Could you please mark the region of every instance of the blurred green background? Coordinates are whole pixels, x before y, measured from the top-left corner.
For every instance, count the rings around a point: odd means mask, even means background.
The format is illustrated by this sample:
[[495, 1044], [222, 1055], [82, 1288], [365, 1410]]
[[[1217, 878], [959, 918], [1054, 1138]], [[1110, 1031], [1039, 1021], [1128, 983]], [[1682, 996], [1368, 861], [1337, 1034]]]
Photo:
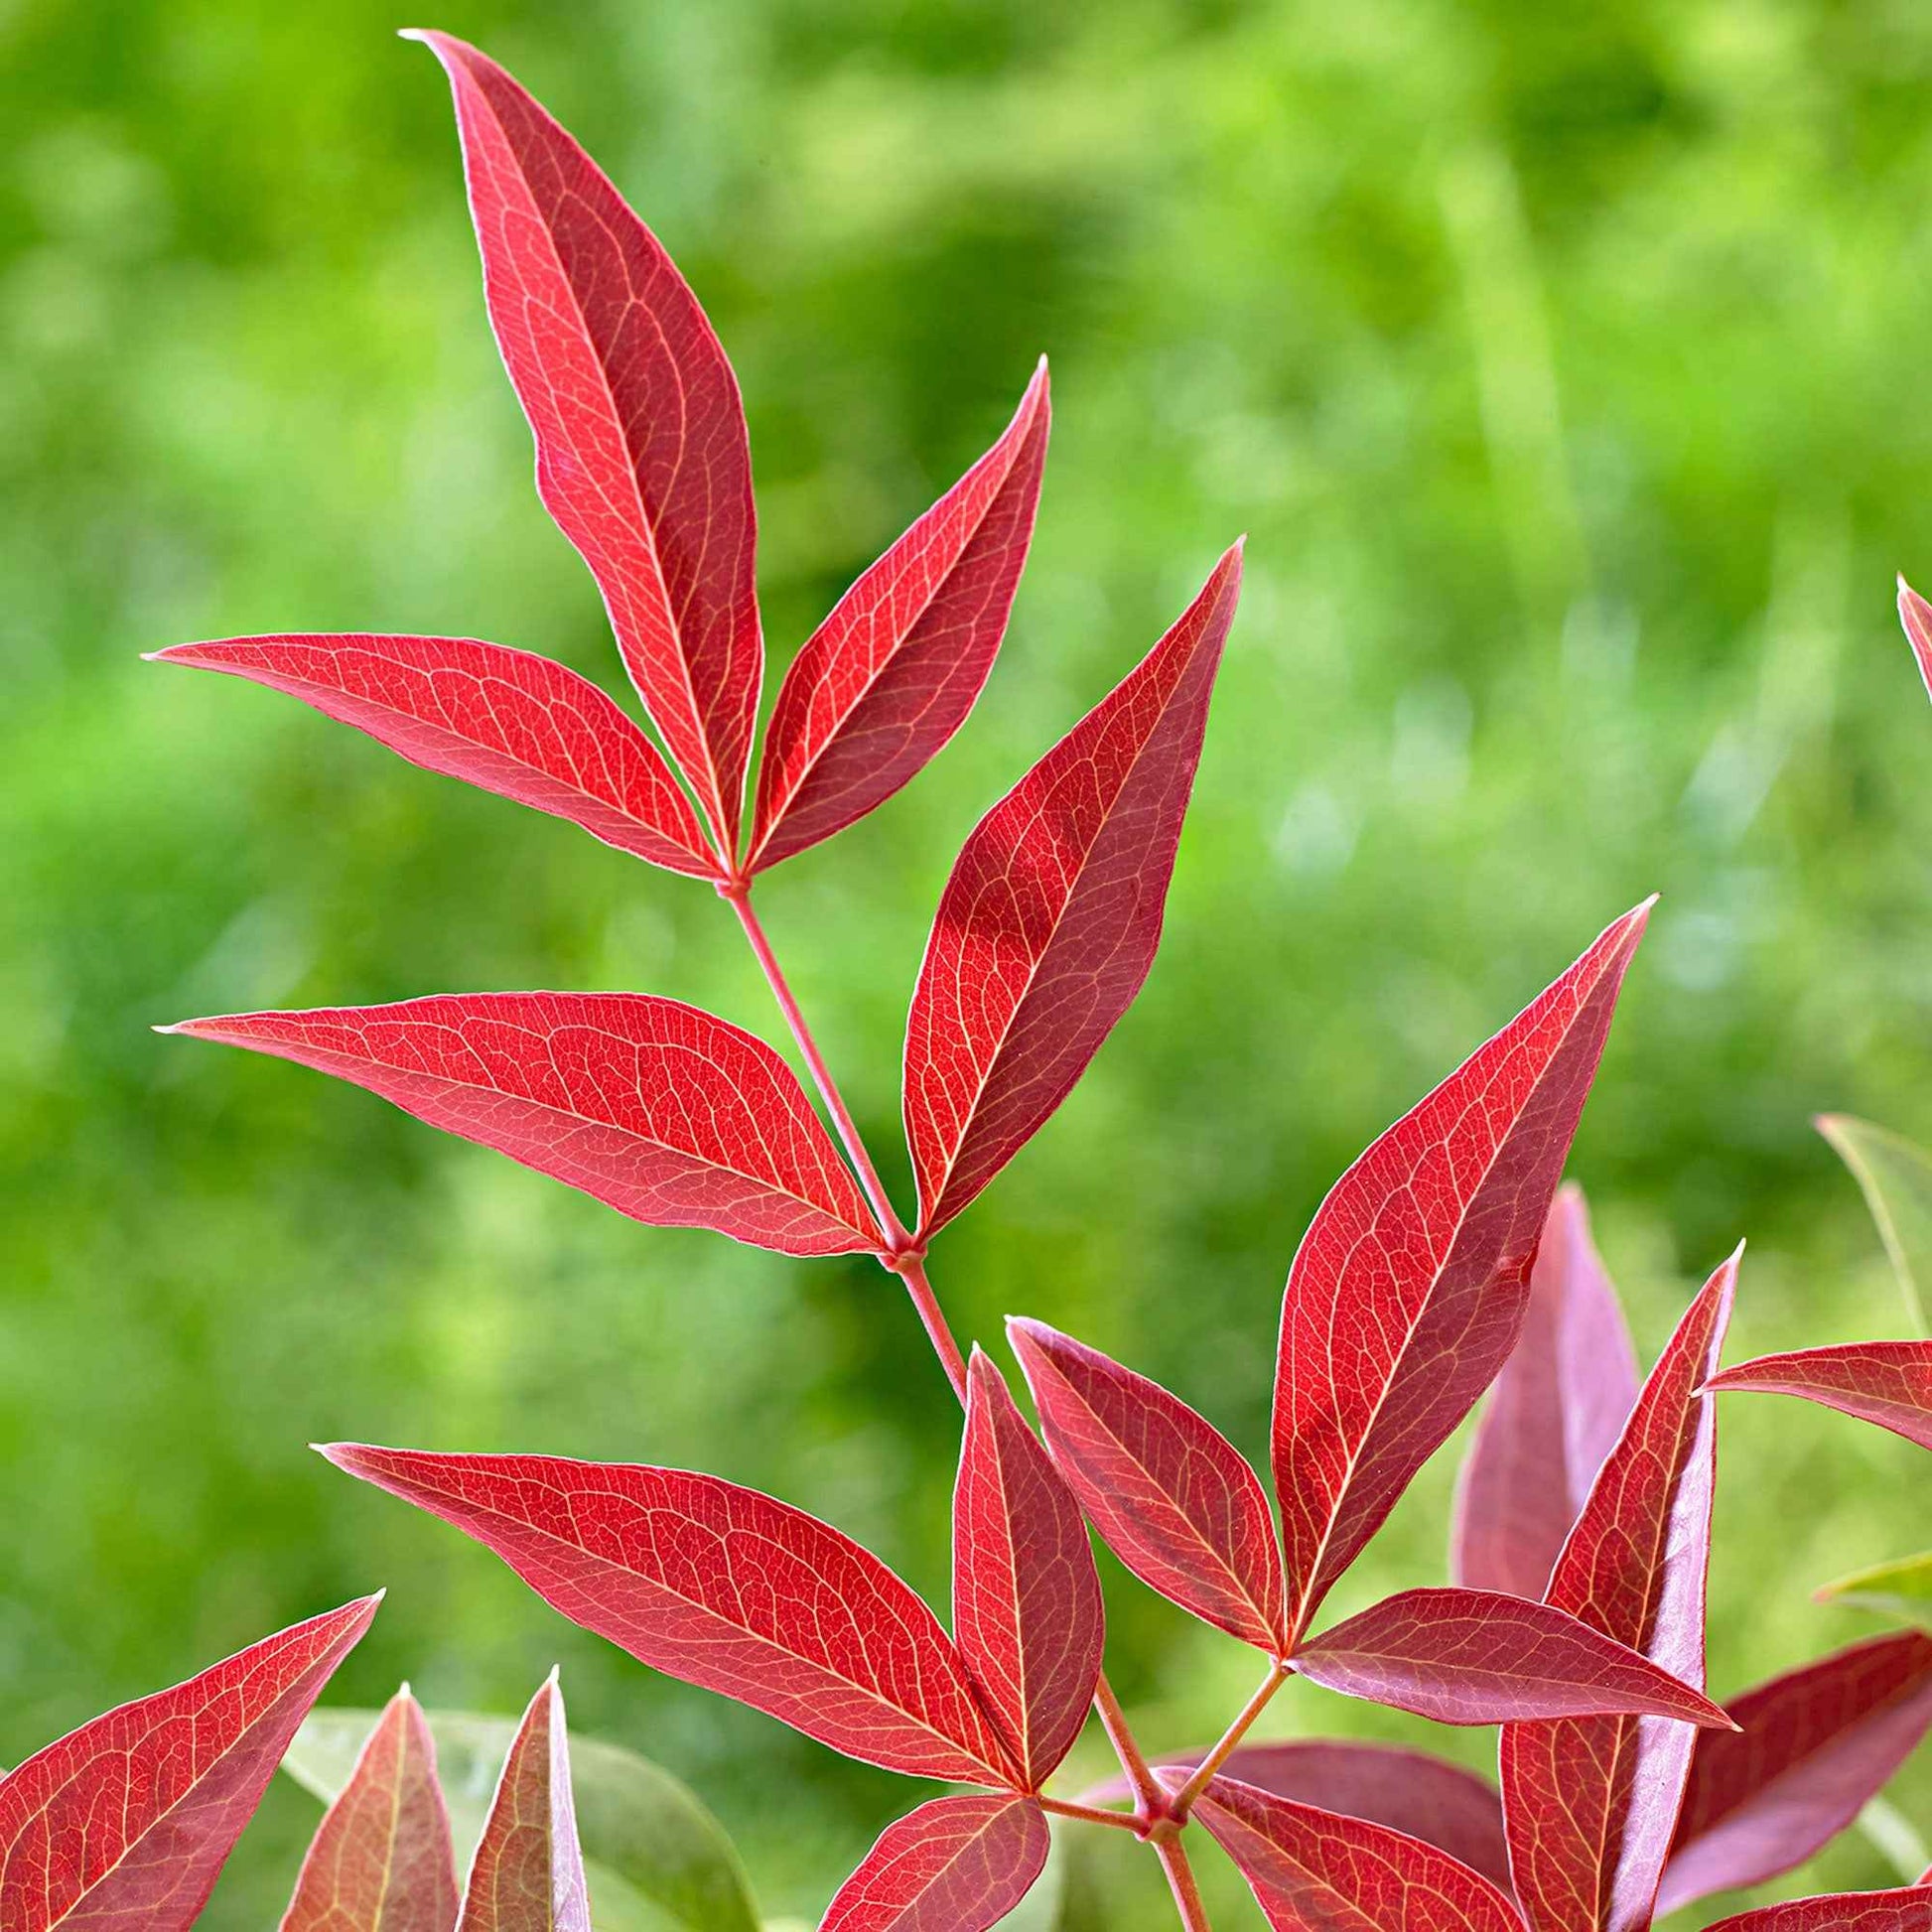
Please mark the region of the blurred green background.
[[[766, 631], [780, 663], [852, 576], [992, 438], [1045, 348], [1058, 410], [1039, 533], [1005, 654], [963, 739], [876, 818], [772, 877], [764, 916], [900, 1194], [896, 1052], [926, 922], [953, 853], [980, 810], [1144, 650], [1233, 534], [1250, 530], [1249, 576], [1153, 981], [1070, 1103], [933, 1256], [957, 1327], [994, 1343], [1004, 1311], [1035, 1312], [1164, 1377], [1262, 1453], [1279, 1284], [1310, 1213], [1347, 1160], [1634, 900], [1663, 893], [1575, 1154], [1647, 1360], [1707, 1269], [1749, 1236], [1732, 1354], [1900, 1330], [1900, 1309], [1855, 1187], [1807, 1121], [1843, 1107], [1932, 1139], [1932, 721], [1890, 610], [1894, 569], [1932, 574], [1932, 21], [1914, 0], [1612, 0], [1582, 10], [1518, 1], [656, 0], [547, 7], [455, 0], [435, 20], [503, 58], [585, 139], [681, 260], [742, 372], [759, 488]], [[284, 698], [137, 661], [169, 641], [285, 626], [466, 632], [550, 651], [618, 687], [592, 584], [532, 494], [527, 436], [487, 337], [443, 80], [373, 0], [0, 3], [0, 543], [5, 833], [1, 840], [0, 1762], [294, 1618], [383, 1583], [390, 1600], [334, 1694], [367, 1704], [407, 1674], [428, 1702], [513, 1711], [559, 1660], [576, 1724], [649, 1751], [690, 1780], [740, 1838], [769, 1911], [811, 1918], [908, 1789], [643, 1668], [563, 1622], [458, 1535], [335, 1474], [302, 1447], [332, 1437], [685, 1462], [769, 1488], [831, 1517], [942, 1596], [954, 1410], [895, 1286], [869, 1263], [792, 1263], [701, 1234], [648, 1230], [312, 1073], [149, 1033], [185, 1014], [475, 988], [636, 987], [697, 1000], [775, 1037], [765, 994], [714, 897], [516, 807], [422, 773]], [[1782, 1402], [1726, 1408], [1710, 1653], [1721, 1694], [1875, 1627], [1809, 1599], [1818, 1582], [1932, 1541], [1925, 1458], [1891, 1437]], [[1109, 1571], [1113, 1672], [1155, 1749], [1211, 1736], [1251, 1686], [1252, 1658]], [[1440, 1579], [1454, 1449], [1432, 1465], [1333, 1604]], [[279, 1787], [217, 1893], [211, 1927], [271, 1924], [316, 1810]], [[1428, 1727], [1307, 1689], [1279, 1700], [1263, 1730], [1420, 1735]], [[1152, 1862], [1105, 1859], [1096, 1923], [1170, 1923]], [[1857, 1838], [1771, 1893], [1888, 1879]], [[1894, 1793], [1921, 1832], [1932, 1827], [1931, 1751]], [[1491, 1735], [1441, 1731], [1430, 1742], [1480, 1765]]]

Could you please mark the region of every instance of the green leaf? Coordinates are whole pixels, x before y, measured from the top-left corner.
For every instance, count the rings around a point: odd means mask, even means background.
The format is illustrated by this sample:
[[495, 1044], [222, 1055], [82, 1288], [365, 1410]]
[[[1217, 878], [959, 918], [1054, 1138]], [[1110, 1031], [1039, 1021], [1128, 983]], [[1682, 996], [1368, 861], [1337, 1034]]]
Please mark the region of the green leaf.
[[1859, 1182], [1901, 1287], [1916, 1333], [1927, 1333], [1926, 1310], [1932, 1298], [1932, 1154], [1891, 1131], [1848, 1115], [1820, 1115], [1815, 1125], [1838, 1152]]
[[1873, 1566], [1826, 1585], [1816, 1592], [1818, 1599], [1904, 1617], [1932, 1627], [1932, 1552]]
[[[739, 1858], [721, 1826], [686, 1787], [651, 1761], [608, 1741], [572, 1735], [573, 1789], [596, 1932], [759, 1932], [759, 1922]], [[431, 1714], [430, 1720], [460, 1866], [468, 1869], [516, 1721], [469, 1714]], [[303, 1724], [283, 1760], [282, 1769], [327, 1805], [339, 1795], [379, 1713], [367, 1710], [318, 1709]]]

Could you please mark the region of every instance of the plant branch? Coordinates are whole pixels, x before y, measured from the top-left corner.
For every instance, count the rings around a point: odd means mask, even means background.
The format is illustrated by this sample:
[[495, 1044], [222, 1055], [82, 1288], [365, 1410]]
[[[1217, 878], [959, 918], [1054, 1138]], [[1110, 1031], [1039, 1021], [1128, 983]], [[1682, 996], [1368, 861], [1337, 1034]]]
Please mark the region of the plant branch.
[[1169, 1810], [1169, 1799], [1131, 1733], [1123, 1708], [1103, 1671], [1097, 1679], [1093, 1703], [1134, 1795], [1137, 1808], [1136, 1817], [1144, 1826], [1166, 1817]]
[[1292, 1671], [1286, 1660], [1276, 1659], [1271, 1664], [1269, 1673], [1219, 1740], [1201, 1761], [1171, 1801], [1172, 1816], [1184, 1821], [1194, 1802], [1240, 1743]]
[[962, 1408], [965, 1404], [967, 1392], [965, 1360], [927, 1277], [922, 1254], [914, 1250], [885, 1260], [888, 1267], [900, 1278]]
[[1136, 1814], [1115, 1809], [1107, 1809], [1054, 1798], [1039, 1793], [1035, 1800], [1044, 1811], [1062, 1817], [1138, 1833], [1143, 1828]]
[[1167, 1876], [1180, 1920], [1187, 1932], [1211, 1932], [1211, 1927], [1185, 1851], [1177, 1835], [1157, 1837], [1153, 1842]]

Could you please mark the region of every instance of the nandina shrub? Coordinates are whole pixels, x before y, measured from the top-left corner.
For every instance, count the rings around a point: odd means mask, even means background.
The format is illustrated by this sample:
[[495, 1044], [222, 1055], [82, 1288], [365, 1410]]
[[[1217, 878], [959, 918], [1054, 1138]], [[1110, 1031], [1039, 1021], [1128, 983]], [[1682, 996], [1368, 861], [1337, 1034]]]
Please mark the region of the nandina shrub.
[[[460, 41], [424, 35], [452, 81], [492, 325], [536, 440], [539, 491], [594, 573], [650, 729], [562, 665], [471, 638], [286, 633], [180, 646], [158, 654], [284, 689], [421, 763], [557, 815], [650, 864], [710, 885], [745, 932], [817, 1097], [766, 1042], [689, 1005], [644, 994], [489, 994], [189, 1021], [166, 1030], [242, 1045], [336, 1073], [652, 1224], [704, 1226], [787, 1256], [871, 1255], [903, 1285], [963, 1408], [949, 1627], [876, 1556], [784, 1501], [689, 1469], [338, 1444], [324, 1454], [492, 1548], [552, 1605], [655, 1668], [738, 1699], [854, 1758], [957, 1789], [914, 1805], [860, 1862], [822, 1920], [843, 1931], [978, 1932], [1017, 1906], [1045, 1866], [1051, 1818], [1146, 1844], [1187, 1928], [1207, 1923], [1191, 1863], [1203, 1834], [1232, 1858], [1272, 1926], [1470, 1932], [1635, 1932], [1660, 1912], [1788, 1870], [1847, 1825], [1932, 1724], [1932, 1638], [1910, 1630], [1847, 1648], [1720, 1705], [1704, 1688], [1704, 1609], [1720, 1390], [1798, 1393], [1932, 1446], [1932, 1348], [1922, 1340], [1845, 1345], [1721, 1367], [1740, 1255], [1721, 1261], [1644, 1376], [1564, 1165], [1649, 906], [1627, 911], [1336, 1181], [1292, 1262], [1281, 1311], [1269, 1482], [1178, 1396], [1030, 1315], [1008, 1325], [1036, 1431], [991, 1352], [961, 1349], [927, 1271], [932, 1246], [1064, 1100], [1148, 975], [1242, 567], [1237, 543], [1144, 659], [984, 816], [953, 866], [912, 992], [901, 1090], [918, 1204], [902, 1217], [887, 1193], [754, 906], [759, 877], [886, 802], [965, 723], [999, 646], [1034, 522], [1051, 413], [1043, 363], [990, 451], [861, 578], [794, 658], [777, 691], [747, 806], [763, 669], [749, 450], [735, 376], [697, 302], [655, 240], [576, 143], [501, 69]], [[632, 1906], [699, 1928], [753, 1924], [736, 1872], [674, 1886], [639, 1846], [654, 1831], [712, 1829], [632, 1760], [575, 1779], [556, 1681], [488, 1744], [400, 1692], [332, 1773], [309, 1707], [376, 1608], [372, 1597], [299, 1626], [54, 1743], [0, 1782], [0, 1917], [6, 1929], [189, 1925], [280, 1758], [332, 1799], [283, 1922], [289, 1928], [580, 1928], [633, 1923]], [[1151, 1762], [1103, 1672], [1104, 1614], [1090, 1532], [1150, 1588], [1261, 1653], [1258, 1687], [1211, 1744]], [[1320, 1607], [1416, 1474], [1493, 1385], [1459, 1487], [1449, 1585], [1410, 1588], [1325, 1628]], [[1427, 1755], [1347, 1742], [1248, 1743], [1250, 1726], [1295, 1678], [1449, 1725], [1500, 1725], [1499, 1788]], [[1897, 1890], [1773, 1905], [1725, 1922], [1753, 1930], [1932, 1928], [1932, 1874]], [[1049, 1788], [1092, 1708], [1121, 1763], [1118, 1782], [1076, 1797]], [[501, 1758], [461, 1882], [449, 1754]], [[1932, 611], [1902, 592], [1907, 630], [1932, 660]]]

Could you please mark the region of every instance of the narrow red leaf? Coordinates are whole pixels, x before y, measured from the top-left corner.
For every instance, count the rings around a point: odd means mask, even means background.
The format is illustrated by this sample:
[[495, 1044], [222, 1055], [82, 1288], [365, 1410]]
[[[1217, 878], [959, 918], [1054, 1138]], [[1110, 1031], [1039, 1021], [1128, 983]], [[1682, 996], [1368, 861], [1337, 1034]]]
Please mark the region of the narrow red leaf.
[[1932, 1885], [1923, 1884], [1882, 1892], [1835, 1894], [1791, 1901], [1747, 1911], [1713, 1923], [1706, 1932], [1932, 1932]]
[[565, 1715], [555, 1673], [531, 1702], [510, 1745], [473, 1862], [463, 1905], [460, 1932], [591, 1932], [592, 1920], [574, 1808]]
[[1272, 1452], [1290, 1586], [1289, 1631], [1298, 1635], [1324, 1594], [1378, 1528], [1414, 1474], [1466, 1414], [1510, 1354], [1521, 1331], [1537, 1244], [1608, 1029], [1620, 983], [1648, 916], [1646, 903], [1612, 924], [1567, 972], [1358, 1159], [1323, 1200], [1295, 1258], [1283, 1300]]
[[1079, 1506], [1020, 1413], [994, 1364], [976, 1348], [969, 1365], [967, 1418], [954, 1500], [954, 1639], [985, 1707], [1030, 1790], [1037, 1790], [1071, 1747], [1083, 1724], [1100, 1669], [1104, 1626], [1099, 1581]]
[[239, 1015], [189, 1021], [160, 1031], [218, 1040], [302, 1063], [363, 1086], [433, 1126], [493, 1148], [639, 1220], [659, 1225], [710, 1227], [757, 1246], [802, 1256], [869, 1251], [880, 1239], [856, 1185], [792, 1072], [772, 1049], [741, 1029], [679, 1002], [643, 995], [531, 993], [435, 996], [381, 1007]]
[[1559, 1608], [1500, 1592], [1440, 1587], [1397, 1593], [1297, 1648], [1292, 1659], [1296, 1672], [1326, 1688], [1451, 1725], [1488, 1725], [1516, 1720], [1620, 1714], [1667, 1717], [1727, 1729], [1731, 1723], [1720, 1706], [1638, 1653]]
[[[1733, 1297], [1738, 1256], [1730, 1256], [1694, 1300], [1647, 1381], [1556, 1566], [1547, 1600], [1633, 1648], [1695, 1688], [1704, 1684], [1704, 1610], [1716, 1466], [1715, 1402], [1701, 1390], [1717, 1364]], [[1648, 1926], [1698, 1732], [1691, 1725], [1653, 1718], [1601, 1717], [1506, 1725], [1501, 1735], [1501, 1780], [1516, 1891], [1533, 1932], [1640, 1932]]]
[[265, 635], [180, 645], [152, 654], [155, 661], [186, 664], [235, 675], [299, 698], [330, 717], [361, 730], [412, 762], [572, 821], [608, 844], [683, 875], [715, 879], [720, 873], [689, 803], [649, 739], [604, 691], [566, 667], [537, 654], [473, 639], [345, 633]]
[[1285, 1648], [1281, 1560], [1266, 1496], [1258, 1477], [1234, 1448], [1196, 1412], [1156, 1383], [1040, 1322], [1011, 1317], [1007, 1330], [1035, 1397], [1047, 1447], [1100, 1536], [1131, 1571], [1170, 1601], [1273, 1655]]
[[1717, 1891], [1753, 1885], [1795, 1867], [1847, 1828], [1932, 1727], [1932, 1637], [1910, 1631], [1863, 1642], [1755, 1688], [1726, 1706], [1739, 1730], [1699, 1737], [1657, 1905], [1660, 1916]]
[[1590, 1238], [1587, 1210], [1581, 1189], [1566, 1184], [1550, 1207], [1534, 1267], [1524, 1330], [1489, 1396], [1460, 1473], [1451, 1538], [1451, 1576], [1454, 1583], [1540, 1600], [1558, 1554], [1635, 1401], [1639, 1380], [1633, 1347], [1613, 1287]]
[[1932, 1340], [1905, 1340], [1853, 1343], [1765, 1356], [1731, 1367], [1713, 1377], [1710, 1388], [1720, 1391], [1761, 1391], [1802, 1397], [1891, 1431], [1924, 1448], [1932, 1449]]
[[1932, 605], [1909, 586], [1901, 575], [1897, 581], [1897, 601], [1900, 618], [1928, 692], [1932, 692]]
[[627, 668], [655, 724], [725, 848], [734, 846], [763, 667], [754, 577], [756, 526], [747, 432], [737, 381], [709, 321], [660, 244], [573, 138], [505, 71], [474, 48], [441, 33], [421, 33], [451, 80], [490, 318], [502, 357], [535, 436], [539, 494], [598, 581]]
[[748, 872], [768, 868], [841, 830], [895, 794], [945, 746], [976, 703], [1003, 637], [1034, 526], [1050, 419], [1044, 359], [1007, 430], [979, 462], [861, 576], [796, 657], [781, 684], [762, 753]]
[[913, 1776], [1007, 1786], [1016, 1774], [983, 1713], [954, 1645], [917, 1594], [879, 1560], [830, 1526], [769, 1496], [697, 1472], [530, 1455], [443, 1454], [338, 1443], [320, 1449], [336, 1465], [442, 1518], [496, 1553], [554, 1608], [659, 1671], [747, 1703], [846, 1754]]
[[1223, 1776], [1213, 1780], [1193, 1811], [1241, 1871], [1270, 1925], [1280, 1932], [1521, 1932], [1521, 1924], [1507, 1896], [1488, 1879], [1431, 1844], [1375, 1823], [1289, 1801]]
[[922, 1237], [957, 1216], [1061, 1103], [1144, 983], [1155, 956], [1180, 828], [1201, 747], [1212, 684], [1239, 592], [1241, 546], [1222, 557], [1197, 599], [1134, 671], [1031, 770], [970, 834], [943, 893], [910, 1007], [904, 1061], [904, 1120], [920, 1192]]
[[434, 1742], [424, 1714], [406, 1686], [393, 1699], [365, 1742], [349, 1778], [324, 1818], [308, 1852], [281, 1932], [450, 1932], [457, 1922], [460, 1901], [448, 1810], [437, 1778]]
[[1051, 1843], [1044, 1815], [1030, 1798], [965, 1796], [939, 1797], [890, 1826], [831, 1902], [819, 1932], [984, 1932], [1015, 1908], [1039, 1876]]
[[0, 1778], [0, 1923], [8, 1931], [180, 1932], [194, 1923], [297, 1727], [338, 1665], [364, 1632], [381, 1598], [372, 1595], [254, 1644], [173, 1689], [119, 1707], [52, 1743]]

